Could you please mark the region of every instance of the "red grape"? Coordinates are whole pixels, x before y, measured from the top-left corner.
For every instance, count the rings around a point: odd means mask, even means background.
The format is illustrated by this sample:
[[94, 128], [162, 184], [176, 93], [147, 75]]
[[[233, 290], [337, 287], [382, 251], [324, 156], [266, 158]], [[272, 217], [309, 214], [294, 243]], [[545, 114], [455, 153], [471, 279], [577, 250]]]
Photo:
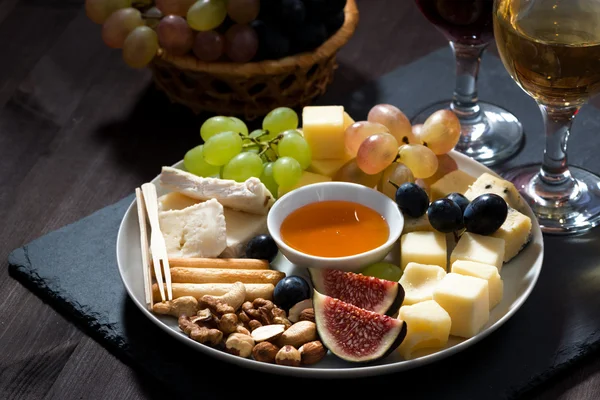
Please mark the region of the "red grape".
[[197, 33], [193, 47], [193, 51], [196, 57], [200, 60], [209, 62], [218, 60], [224, 52], [225, 42], [224, 36], [215, 31], [203, 31]]
[[236, 24], [229, 28], [225, 34], [226, 55], [233, 61], [242, 63], [250, 61], [256, 54], [258, 49], [258, 37], [254, 29], [247, 25]]
[[227, 4], [227, 12], [230, 18], [235, 22], [241, 24], [246, 24], [251, 22], [256, 19], [259, 13], [260, 9], [260, 0], [229, 0]]
[[179, 56], [185, 54], [190, 51], [194, 43], [194, 37], [191, 29], [183, 17], [174, 15], [169, 15], [161, 19], [157, 27], [158, 40], [160, 44], [168, 53]]

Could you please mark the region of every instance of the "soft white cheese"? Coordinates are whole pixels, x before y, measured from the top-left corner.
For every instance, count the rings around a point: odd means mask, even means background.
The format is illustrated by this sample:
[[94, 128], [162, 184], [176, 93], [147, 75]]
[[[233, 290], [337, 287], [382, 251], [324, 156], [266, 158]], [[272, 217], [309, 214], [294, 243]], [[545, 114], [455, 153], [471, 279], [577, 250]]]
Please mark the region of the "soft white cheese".
[[212, 199], [205, 202], [196, 204], [180, 210], [159, 211], [159, 224], [165, 240], [168, 257], [172, 258], [179, 257], [217, 257], [227, 248], [226, 225], [223, 207], [217, 200]]
[[224, 208], [224, 212], [226, 224], [227, 246], [225, 250], [220, 255], [220, 257], [227, 258], [237, 258], [245, 256], [245, 245], [255, 236], [268, 233], [266, 216], [242, 212]]

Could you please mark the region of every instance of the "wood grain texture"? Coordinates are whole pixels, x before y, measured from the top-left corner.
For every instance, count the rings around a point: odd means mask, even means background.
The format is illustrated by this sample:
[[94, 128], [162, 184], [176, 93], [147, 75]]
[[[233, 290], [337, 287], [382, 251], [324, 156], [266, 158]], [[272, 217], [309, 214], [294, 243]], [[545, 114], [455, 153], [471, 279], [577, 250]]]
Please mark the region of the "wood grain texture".
[[[0, 0], [0, 45], [3, 61], [0, 65], [0, 258], [0, 293], [0, 398], [52, 399], [107, 398], [131, 399], [170, 398], [168, 392], [121, 362], [9, 276], [6, 259], [9, 252], [35, 238], [76, 220], [120, 199], [157, 174], [159, 165], [169, 165], [179, 160], [186, 150], [198, 142], [198, 129], [203, 116], [195, 116], [182, 107], [173, 105], [151, 86], [149, 70], [134, 71], [124, 65], [119, 51], [109, 49], [101, 43], [100, 28], [86, 18], [82, 0]], [[340, 94], [347, 93], [367, 82], [446, 44], [440, 34], [428, 24], [410, 0], [358, 0], [361, 19], [355, 35], [339, 55], [340, 67], [330, 90]], [[600, 399], [600, 359], [590, 357], [526, 397], [544, 399]]]

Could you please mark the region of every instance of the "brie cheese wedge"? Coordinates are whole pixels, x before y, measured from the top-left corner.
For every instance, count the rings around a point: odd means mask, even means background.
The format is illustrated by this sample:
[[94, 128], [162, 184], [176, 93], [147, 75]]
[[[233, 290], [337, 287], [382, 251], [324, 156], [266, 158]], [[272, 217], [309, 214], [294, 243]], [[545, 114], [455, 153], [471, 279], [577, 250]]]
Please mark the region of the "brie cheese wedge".
[[[254, 214], [233, 210], [226, 207], [222, 209], [225, 217], [226, 233], [226, 249], [218, 256], [224, 258], [237, 258], [244, 257], [246, 244], [255, 236], [268, 233], [266, 216]], [[178, 210], [182, 210], [201, 202], [177, 192], [171, 192], [158, 198], [159, 207], [159, 211]]]
[[165, 240], [168, 258], [207, 257], [217, 257], [224, 251], [227, 245], [226, 225], [223, 206], [215, 199], [193, 205], [180, 210], [159, 211], [159, 224]]
[[160, 177], [160, 181], [163, 186], [171, 190], [199, 200], [215, 199], [224, 206], [236, 210], [255, 214], [266, 215], [275, 201], [273, 196], [261, 181], [257, 178], [252, 177], [244, 182], [240, 182], [215, 178], [208, 178], [200, 177], [182, 170], [170, 167], [163, 167]]

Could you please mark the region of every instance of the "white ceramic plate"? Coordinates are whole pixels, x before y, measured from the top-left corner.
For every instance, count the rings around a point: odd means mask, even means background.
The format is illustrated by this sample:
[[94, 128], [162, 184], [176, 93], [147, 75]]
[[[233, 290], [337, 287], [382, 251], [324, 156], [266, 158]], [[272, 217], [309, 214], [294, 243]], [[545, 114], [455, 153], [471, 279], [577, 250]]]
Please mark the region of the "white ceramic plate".
[[[266, 372], [304, 377], [327, 378], [348, 378], [384, 374], [406, 370], [434, 362], [461, 351], [481, 340], [497, 329], [504, 323], [518, 310], [528, 297], [535, 285], [541, 270], [543, 257], [543, 236], [530, 208], [525, 212], [533, 220], [533, 238], [527, 247], [516, 257], [502, 268], [501, 275], [504, 282], [504, 296], [502, 302], [492, 310], [489, 322], [477, 336], [466, 340], [451, 337], [447, 347], [430, 354], [423, 354], [412, 360], [404, 361], [396, 352], [385, 358], [366, 365], [349, 363], [329, 354], [320, 362], [312, 366], [302, 367], [291, 367], [265, 363], [235, 356], [193, 341], [180, 331], [175, 318], [155, 315], [147, 310], [144, 304], [144, 293], [137, 212], [135, 199], [124, 216], [118, 234], [116, 251], [120, 274], [127, 291], [138, 308], [153, 322], [176, 339], [185, 343], [194, 349], [226, 362]], [[452, 152], [451, 156], [457, 161], [459, 168], [474, 176], [478, 176], [485, 172], [494, 173], [488, 168], [457, 152]], [[308, 278], [307, 271], [293, 265], [280, 255], [273, 261], [273, 268], [280, 270], [289, 275], [301, 275]], [[154, 181], [160, 195], [165, 193], [155, 177]], [[397, 262], [398, 254], [391, 253], [387, 258]], [[182, 166], [180, 162], [173, 167]]]

